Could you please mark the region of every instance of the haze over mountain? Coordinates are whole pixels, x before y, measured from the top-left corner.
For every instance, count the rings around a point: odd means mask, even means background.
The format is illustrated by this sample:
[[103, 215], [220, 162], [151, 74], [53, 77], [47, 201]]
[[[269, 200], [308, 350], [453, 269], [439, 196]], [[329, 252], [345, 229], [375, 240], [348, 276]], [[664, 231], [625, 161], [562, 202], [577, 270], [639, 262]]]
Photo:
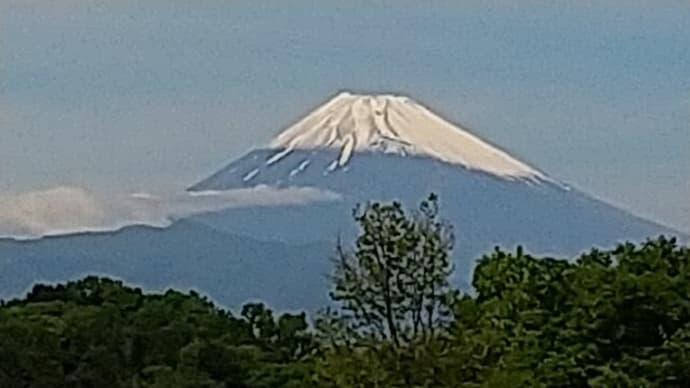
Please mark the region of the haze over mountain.
[[431, 192], [440, 194], [442, 215], [456, 227], [457, 247], [455, 252], [456, 282], [466, 287], [475, 258], [497, 245], [511, 247], [520, 243], [533, 252], [571, 256], [593, 246], [610, 246], [622, 240], [638, 240], [659, 234], [680, 235], [676, 231], [635, 216], [579, 192], [458, 125], [454, 125], [410, 97], [394, 95], [363, 95], [344, 92], [336, 95], [280, 133], [268, 146], [251, 151], [190, 188], [189, 193], [218, 192], [256, 187], [281, 188], [308, 187], [338, 194], [340, 201], [299, 204], [253, 206], [214, 211], [189, 218], [166, 229], [135, 227], [113, 233], [75, 235], [29, 242], [1, 241], [0, 248], [0, 296], [21, 293], [35, 280], [59, 281], [91, 272], [106, 273], [155, 288], [169, 286], [198, 288], [227, 305], [236, 305], [249, 298], [257, 298], [281, 308], [320, 306], [327, 294], [325, 277], [329, 268], [330, 248], [338, 237], [350, 241], [356, 235], [350, 212], [357, 203], [369, 200], [398, 200], [411, 207]]

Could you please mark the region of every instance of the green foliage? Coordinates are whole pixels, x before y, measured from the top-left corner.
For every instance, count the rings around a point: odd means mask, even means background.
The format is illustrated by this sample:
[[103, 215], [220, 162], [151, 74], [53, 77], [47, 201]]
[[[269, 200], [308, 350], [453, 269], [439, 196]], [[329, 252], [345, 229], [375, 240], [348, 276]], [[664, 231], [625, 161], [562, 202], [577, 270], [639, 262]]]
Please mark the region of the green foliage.
[[481, 259], [476, 269], [473, 284], [477, 292], [476, 298], [459, 303], [453, 336], [465, 344], [468, 339], [480, 338], [491, 346], [476, 365], [478, 379], [494, 385], [492, 379], [518, 375], [526, 376], [524, 386], [690, 386], [690, 376], [686, 342], [687, 328], [690, 321], [690, 254], [688, 248], [676, 246], [675, 240], [661, 238], [638, 245], [625, 244], [606, 252], [594, 250], [574, 261], [533, 258], [522, 253], [508, 254], [499, 250]]
[[361, 230], [353, 253], [346, 252], [339, 244], [333, 279], [334, 286], [331, 295], [338, 308], [324, 312], [316, 321], [324, 357], [317, 364], [317, 380], [320, 386], [346, 387], [357, 386], [387, 387], [396, 386], [438, 386], [436, 361], [442, 353], [442, 346], [448, 342], [443, 330], [452, 322], [451, 306], [456, 294], [450, 287], [449, 280], [452, 271], [451, 254], [454, 240], [452, 228], [440, 219], [437, 198], [432, 194], [427, 200], [423, 201], [416, 212], [409, 214], [396, 202], [390, 204], [370, 203], [354, 211], [354, 218]]
[[269, 333], [257, 329], [256, 322], [238, 318], [214, 306], [210, 301], [194, 292], [186, 294], [170, 290], [164, 294], [145, 294], [140, 290], [106, 278], [88, 277], [82, 280], [57, 286], [37, 285], [24, 299], [7, 302], [0, 309], [0, 387], [294, 387], [296, 382], [309, 379], [309, 366], [299, 358], [312, 348], [305, 315], [284, 314], [274, 320], [272, 312], [261, 305], [250, 305], [244, 310], [260, 312], [262, 328], [275, 328]]
[[452, 228], [439, 218], [437, 199], [433, 194], [428, 199], [422, 202], [417, 213], [409, 216], [398, 202], [390, 204], [372, 203], [356, 210], [353, 217], [362, 230], [353, 253], [345, 252], [339, 245], [333, 278], [334, 286], [331, 296], [340, 306], [341, 318], [352, 331], [372, 340], [390, 340], [395, 347], [400, 347], [423, 338], [433, 338], [436, 329], [449, 319], [449, 302], [453, 296], [448, 279], [452, 271], [450, 260], [453, 241]]

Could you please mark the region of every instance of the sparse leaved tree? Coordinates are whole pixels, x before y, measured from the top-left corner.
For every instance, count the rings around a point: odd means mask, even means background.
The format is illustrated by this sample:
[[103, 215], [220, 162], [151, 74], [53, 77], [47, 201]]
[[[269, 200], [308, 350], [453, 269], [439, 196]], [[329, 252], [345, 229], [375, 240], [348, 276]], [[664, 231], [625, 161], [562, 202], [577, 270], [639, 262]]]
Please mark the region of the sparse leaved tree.
[[340, 318], [344, 320], [351, 331], [355, 331], [364, 338], [389, 340], [396, 349], [413, 342], [424, 341], [433, 338], [437, 329], [449, 321], [453, 291], [448, 283], [452, 271], [451, 256], [454, 240], [452, 227], [441, 219], [438, 212], [438, 198], [432, 193], [426, 200], [422, 201], [417, 211], [408, 214], [397, 201], [389, 204], [369, 203], [354, 210], [354, 218], [361, 230], [354, 251], [348, 252], [338, 243], [331, 298], [340, 305]]

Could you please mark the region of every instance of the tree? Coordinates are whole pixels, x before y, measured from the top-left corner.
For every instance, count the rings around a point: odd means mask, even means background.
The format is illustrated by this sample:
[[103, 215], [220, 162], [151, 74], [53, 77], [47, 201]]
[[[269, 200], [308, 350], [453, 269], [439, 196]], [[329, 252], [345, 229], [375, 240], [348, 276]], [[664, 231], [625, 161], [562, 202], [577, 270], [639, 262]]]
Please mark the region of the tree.
[[247, 303], [242, 308], [241, 315], [246, 319], [250, 326], [255, 337], [268, 343], [272, 341], [277, 333], [277, 330], [272, 311], [266, 307], [263, 303]]
[[452, 292], [449, 282], [452, 266], [450, 262], [454, 239], [452, 228], [438, 216], [438, 198], [433, 194], [420, 203], [419, 210], [409, 215], [397, 201], [390, 204], [370, 203], [356, 208], [353, 215], [361, 230], [353, 252], [346, 252], [342, 245], [338, 243], [331, 296], [334, 301], [340, 304], [341, 316], [352, 330], [364, 338], [389, 340], [397, 348], [414, 341], [432, 338], [437, 328], [448, 322]]
[[243, 319], [217, 307], [206, 298], [193, 291], [186, 293], [170, 290], [162, 294], [149, 294], [110, 279], [90, 276], [84, 279], [56, 285], [36, 285], [25, 298], [12, 300], [0, 307], [0, 387], [162, 387], [309, 387], [310, 365], [303, 355], [311, 350], [313, 341], [308, 331], [305, 314], [283, 314], [275, 321], [270, 310], [259, 304], [245, 306]]
[[468, 380], [480, 381], [488, 386], [533, 386], [666, 386], [677, 387], [690, 385], [688, 333], [690, 311], [690, 249], [678, 246], [675, 240], [662, 237], [637, 245], [625, 243], [610, 251], [593, 250], [573, 262], [528, 256], [520, 249], [514, 254], [497, 250], [479, 261], [474, 274], [475, 298], [467, 298], [455, 306], [462, 310], [455, 313], [452, 349], [449, 359], [455, 371], [462, 371]]

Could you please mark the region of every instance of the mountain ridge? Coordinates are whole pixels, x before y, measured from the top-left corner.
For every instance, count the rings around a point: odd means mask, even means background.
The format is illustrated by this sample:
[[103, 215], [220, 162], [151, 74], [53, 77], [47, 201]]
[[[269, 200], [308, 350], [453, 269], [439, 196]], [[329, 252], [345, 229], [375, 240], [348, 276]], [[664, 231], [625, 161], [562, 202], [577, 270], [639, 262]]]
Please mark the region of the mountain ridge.
[[[233, 235], [190, 220], [180, 220], [165, 228], [142, 226], [125, 227], [118, 231], [87, 233], [64, 236], [54, 236], [28, 241], [0, 239], [0, 300], [15, 297], [25, 294], [35, 282], [51, 283], [80, 278], [87, 275], [106, 275], [116, 277], [152, 290], [163, 290], [171, 287], [181, 289], [195, 289], [203, 292], [222, 305], [235, 308], [249, 300], [261, 299], [275, 306], [286, 308], [316, 308], [325, 302], [327, 295], [311, 295], [311, 290], [325, 288], [332, 246], [329, 242], [315, 241], [305, 244], [288, 244], [277, 241], [266, 241], [244, 236]], [[289, 290], [298, 291], [299, 295], [290, 295]], [[268, 282], [272, 287], [261, 287]], [[281, 271], [270, 271], [279, 267]]]

